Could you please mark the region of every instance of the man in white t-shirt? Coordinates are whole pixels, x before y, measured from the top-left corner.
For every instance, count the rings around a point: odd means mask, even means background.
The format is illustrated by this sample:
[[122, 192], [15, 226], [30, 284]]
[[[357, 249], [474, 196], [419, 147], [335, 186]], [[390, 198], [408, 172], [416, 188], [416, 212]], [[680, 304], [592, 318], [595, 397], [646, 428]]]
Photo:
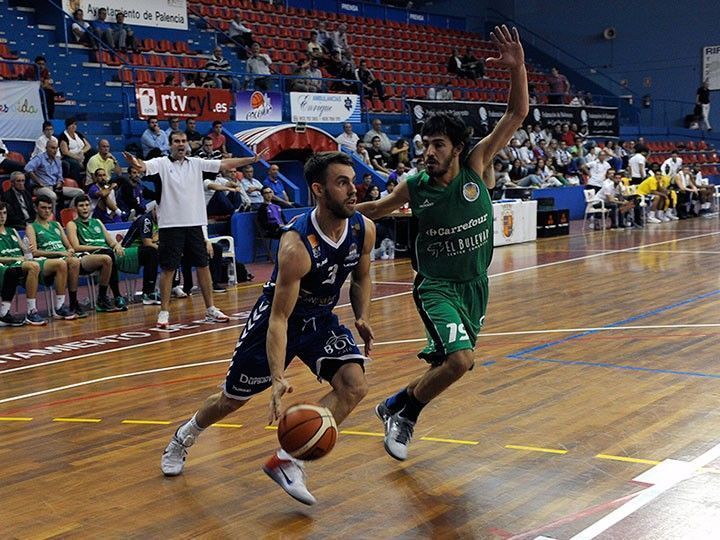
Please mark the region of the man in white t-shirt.
[[419, 132], [412, 138], [412, 142], [415, 158], [420, 157], [424, 155], [425, 149], [420, 132]]
[[607, 174], [611, 167], [610, 163], [607, 161], [608, 155], [605, 151], [601, 151], [598, 155], [596, 160], [590, 162], [583, 166], [589, 176], [587, 186], [594, 189], [597, 193], [602, 187], [607, 178]]
[[47, 143], [51, 140], [54, 140], [56, 144], [58, 143], [57, 138], [53, 136], [54, 128], [52, 123], [48, 121], [44, 121], [42, 127], [43, 134], [35, 141], [35, 146], [31, 155], [31, 158], [33, 158], [37, 155], [44, 153], [46, 150]]
[[203, 172], [217, 173], [222, 169], [231, 169], [256, 162], [262, 157], [262, 153], [251, 158], [230, 158], [219, 160], [210, 160], [194, 157], [187, 157], [187, 136], [183, 131], [172, 132], [170, 139], [170, 155], [143, 161], [124, 151], [124, 156], [128, 163], [147, 175], [159, 174], [161, 191], [157, 209], [159, 233], [159, 248], [158, 255], [161, 272], [159, 283], [161, 298], [161, 308], [157, 323], [158, 328], [167, 329], [169, 325], [169, 305], [173, 276], [183, 257], [188, 265], [196, 267], [199, 283], [207, 310], [205, 320], [209, 322], [228, 322], [229, 318], [213, 304], [212, 281], [208, 266], [209, 258], [213, 252], [211, 243], [207, 237], [207, 216], [204, 193]]
[[646, 166], [647, 157], [649, 153], [648, 150], [643, 148], [632, 156], [629, 158], [628, 165], [630, 172], [630, 181], [631, 185], [638, 185], [647, 177]]
[[359, 140], [359, 136], [353, 132], [352, 124], [348, 122], [343, 124], [343, 132], [338, 135], [335, 139], [341, 146], [343, 150], [350, 152], [354, 152], [357, 147], [357, 143]]
[[[594, 200], [603, 202], [605, 207], [609, 210], [608, 214], [611, 221], [611, 228], [616, 228], [619, 223], [626, 223], [625, 215], [634, 207], [634, 203], [624, 200], [620, 193], [620, 184], [622, 177], [621, 172], [615, 172], [612, 176], [604, 181], [601, 187], [594, 196]], [[629, 221], [630, 227], [633, 221]], [[623, 217], [619, 221], [618, 217]]]
[[251, 208], [253, 210], [257, 210], [264, 201], [262, 194], [263, 183], [254, 177], [254, 169], [251, 165], [247, 165], [242, 168], [243, 178], [241, 184], [245, 192], [249, 196]]
[[662, 174], [669, 177], [673, 177], [675, 175], [681, 170], [683, 161], [678, 155], [678, 151], [672, 151], [670, 157], [663, 162], [661, 166], [661, 170]]

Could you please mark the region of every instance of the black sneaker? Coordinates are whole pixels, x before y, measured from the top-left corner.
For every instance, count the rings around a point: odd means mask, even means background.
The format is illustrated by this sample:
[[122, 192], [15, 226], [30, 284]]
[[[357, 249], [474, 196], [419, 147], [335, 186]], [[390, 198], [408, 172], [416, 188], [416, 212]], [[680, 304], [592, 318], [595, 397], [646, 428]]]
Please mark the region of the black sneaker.
[[213, 285], [213, 293], [220, 294], [227, 293], [227, 289], [224, 287], [220, 285]]
[[76, 314], [77, 318], [84, 318], [88, 317], [88, 315], [87, 311], [83, 305], [78, 303], [77, 305], [73, 306], [70, 307], [70, 310]]
[[105, 297], [97, 300], [95, 308], [96, 312], [113, 312], [117, 310], [109, 298]]
[[127, 300], [126, 298], [122, 296], [117, 296], [119, 297], [115, 297], [114, 301], [115, 307], [118, 311], [127, 311], [128, 309]]
[[24, 326], [25, 322], [24, 317], [18, 317], [14, 316], [9, 312], [4, 316], [0, 318], [0, 326], [20, 327]]
[[77, 313], [64, 305], [59, 308], [55, 310], [55, 318], [58, 319], [70, 320], [77, 319], [78, 317]]

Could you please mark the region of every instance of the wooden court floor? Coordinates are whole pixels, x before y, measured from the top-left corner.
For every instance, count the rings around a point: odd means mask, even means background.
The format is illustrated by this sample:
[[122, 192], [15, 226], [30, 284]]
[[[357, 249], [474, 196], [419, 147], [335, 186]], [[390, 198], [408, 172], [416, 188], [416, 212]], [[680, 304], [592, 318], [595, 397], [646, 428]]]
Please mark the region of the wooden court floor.
[[[407, 259], [375, 262], [372, 322], [378, 340], [367, 371], [370, 393], [343, 425], [337, 448], [326, 458], [308, 465], [308, 485], [319, 501], [313, 508], [294, 502], [260, 471], [261, 465], [276, 447], [276, 432], [266, 427], [268, 396], [263, 394], [220, 425], [208, 428], [190, 452], [184, 476], [168, 479], [161, 476], [158, 459], [178, 423], [188, 418], [220, 382], [247, 313], [258, 295], [259, 284], [239, 287], [215, 299], [219, 307], [235, 317], [228, 326], [196, 323], [203, 309], [200, 297], [172, 301], [171, 321], [181, 323], [170, 332], [153, 329], [157, 308], [133, 305], [128, 313], [94, 315], [82, 321], [56, 322], [44, 328], [0, 329], [0, 538], [681, 538], [720, 537], [720, 366], [720, 229], [717, 217], [654, 226], [641, 231], [584, 232], [575, 227], [571, 236], [496, 249], [491, 272], [491, 299], [485, 327], [477, 344], [475, 369], [423, 411], [407, 462], [395, 462], [383, 452], [380, 423], [372, 413], [375, 404], [425, 369], [415, 355], [425, 337], [409, 293], [412, 274]], [[326, 391], [299, 362], [287, 372], [297, 391], [284, 402], [315, 401]], [[336, 312], [348, 323], [352, 315], [345, 296]], [[255, 269], [256, 276], [269, 275], [267, 266]]]

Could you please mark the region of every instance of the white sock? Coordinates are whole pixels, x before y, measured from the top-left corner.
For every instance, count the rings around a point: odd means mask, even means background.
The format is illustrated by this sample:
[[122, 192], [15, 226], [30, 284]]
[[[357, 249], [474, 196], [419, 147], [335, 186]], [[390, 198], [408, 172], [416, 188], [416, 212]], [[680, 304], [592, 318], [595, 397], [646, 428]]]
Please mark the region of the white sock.
[[37, 311], [36, 302], [36, 298], [30, 299], [28, 297], [27, 302], [27, 306], [28, 312], [32, 312]]
[[65, 295], [57, 295], [56, 297], [55, 308], [56, 310], [61, 308], [63, 305], [65, 301]]
[[4, 317], [9, 311], [11, 306], [11, 302], [7, 302], [3, 301], [0, 304], [0, 317]]
[[301, 464], [303, 463], [302, 461], [295, 458], [281, 448], [279, 449], [278, 449], [276, 454], [279, 459], [287, 461], [292, 461], [292, 462]]
[[202, 431], [204, 431], [204, 428], [200, 428], [197, 423], [196, 416], [197, 418], [197, 413], [195, 413], [192, 418], [178, 429], [178, 436], [181, 440], [185, 440], [188, 435], [190, 435], [194, 438], [197, 438]]
[[122, 215], [122, 211], [118, 208], [115, 210], [115, 214], [118, 216], [121, 216]]

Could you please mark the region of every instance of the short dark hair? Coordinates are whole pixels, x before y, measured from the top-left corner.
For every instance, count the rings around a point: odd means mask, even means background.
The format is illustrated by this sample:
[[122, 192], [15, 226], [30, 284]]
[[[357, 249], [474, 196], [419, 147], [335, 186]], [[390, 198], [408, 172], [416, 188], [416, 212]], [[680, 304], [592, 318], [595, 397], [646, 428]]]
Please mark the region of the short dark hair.
[[90, 199], [88, 195], [86, 194], [82, 194], [77, 196], [73, 199], [73, 204], [76, 208], [80, 202], [86, 202], [90, 203]]
[[396, 185], [398, 184], [397, 180], [393, 179], [388, 179], [386, 183], [386, 189], [388, 185], [398, 186]]
[[422, 128], [421, 133], [422, 137], [434, 135], [444, 135], [448, 137], [455, 148], [462, 144], [467, 148], [467, 143], [469, 139], [470, 133], [465, 123], [457, 113], [445, 111], [440, 111], [429, 115]]
[[213, 122], [212, 125], [213, 128], [218, 125], [222, 125], [222, 122], [218, 120], [217, 120]]
[[52, 205], [53, 205], [53, 201], [51, 197], [47, 195], [43, 194], [37, 196], [35, 202], [35, 206], [38, 207], [40, 203], [46, 203]]
[[46, 62], [46, 58], [42, 55], [40, 55], [36, 57], [34, 61], [36, 63], [40, 61]]
[[65, 127], [69, 127], [70, 125], [77, 124], [77, 119], [74, 117], [70, 117], [65, 120]]
[[201, 143], [204, 144], [205, 144], [206, 141], [210, 141], [211, 144], [212, 142], [212, 138], [208, 136], [203, 136], [202, 139]]
[[183, 131], [177, 130], [173, 130], [170, 134], [169, 139], [169, 141], [172, 145], [173, 139], [174, 137], [179, 136], [186, 136], [185, 132]]
[[7, 203], [3, 202], [5, 201], [0, 201], [0, 210], [8, 209], [7, 208]]
[[153, 120], [157, 121], [158, 120], [157, 116], [149, 116], [146, 120], [147, 124], [148, 124]]
[[338, 151], [331, 151], [313, 154], [306, 162], [304, 168], [304, 177], [309, 187], [314, 183], [319, 183], [325, 186], [327, 178], [327, 170], [330, 165], [337, 164], [352, 166], [352, 160], [349, 155]]
[[48, 127], [53, 127], [53, 126], [52, 122], [48, 121], [44, 121], [42, 125], [42, 130], [46, 130], [44, 129]]

